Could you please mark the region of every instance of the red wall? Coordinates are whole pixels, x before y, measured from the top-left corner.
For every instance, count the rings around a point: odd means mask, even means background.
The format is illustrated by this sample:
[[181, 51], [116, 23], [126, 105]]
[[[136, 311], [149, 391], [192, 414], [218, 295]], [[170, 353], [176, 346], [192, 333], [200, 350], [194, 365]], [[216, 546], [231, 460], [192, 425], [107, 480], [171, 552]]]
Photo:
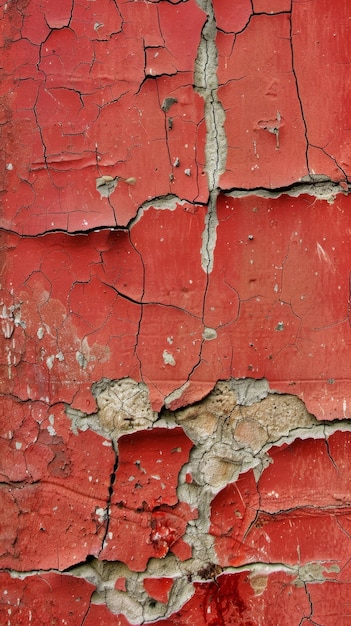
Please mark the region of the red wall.
[[11, 625], [61, 622], [75, 626], [147, 624], [330, 625], [349, 625], [350, 475], [350, 296], [351, 228], [349, 186], [351, 168], [350, 83], [351, 51], [351, 10], [347, 0], [157, 0], [20, 0], [1, 4], [2, 43], [1, 114], [1, 281], [0, 580], [0, 622]]

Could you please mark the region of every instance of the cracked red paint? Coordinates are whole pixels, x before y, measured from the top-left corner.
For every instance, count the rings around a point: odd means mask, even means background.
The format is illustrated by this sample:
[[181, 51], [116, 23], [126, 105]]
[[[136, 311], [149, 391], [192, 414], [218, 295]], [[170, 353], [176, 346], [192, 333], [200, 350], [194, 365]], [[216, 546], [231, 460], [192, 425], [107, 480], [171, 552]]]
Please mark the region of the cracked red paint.
[[350, 524], [349, 520], [350, 504], [350, 462], [349, 457], [350, 433], [337, 432], [327, 440], [298, 440], [290, 445], [272, 449], [269, 454], [273, 462], [263, 472], [257, 484], [252, 471], [244, 475], [235, 483], [229, 485], [213, 500], [211, 533], [216, 537], [216, 549], [221, 566], [233, 565], [238, 566], [253, 562], [275, 563], [282, 562], [288, 565], [303, 565], [313, 562], [323, 563], [324, 570], [336, 565], [340, 572], [349, 562]]
[[[192, 511], [187, 503], [179, 502], [176, 491], [179, 470], [186, 463], [193, 444], [184, 434], [182, 429], [173, 429], [171, 436], [168, 429], [159, 429], [156, 437], [153, 431], [141, 431], [132, 435], [124, 435], [119, 441], [119, 453], [120, 457], [110, 505], [108, 528], [100, 558], [125, 562], [133, 571], [144, 571], [148, 560], [152, 558], [163, 558], [171, 550], [182, 560], [184, 542], [182, 538], [189, 520], [196, 518], [198, 512]], [[191, 551], [185, 549], [185, 558], [191, 557]], [[137, 544], [140, 551], [134, 550]]]
[[[90, 390], [91, 384], [105, 377], [113, 379], [129, 376], [147, 382], [155, 409], [159, 409], [171, 393], [186, 383], [186, 388], [172, 407], [199, 399], [212, 388], [216, 380], [231, 377], [266, 377], [275, 389], [299, 394], [319, 418], [343, 417], [348, 410], [349, 380], [343, 375], [348, 368], [350, 344], [349, 299], [350, 235], [347, 196], [338, 195], [333, 204], [304, 195], [297, 197], [261, 198], [251, 195], [244, 198], [233, 198], [222, 195], [218, 201], [217, 245], [214, 255], [214, 268], [207, 281], [199, 263], [204, 208], [180, 204], [173, 210], [148, 209], [129, 233], [105, 231], [68, 238], [61, 234], [54, 234], [35, 240], [6, 235], [7, 270], [4, 285], [2, 385], [5, 393], [11, 392], [23, 400], [31, 399], [52, 403], [63, 401], [89, 413], [96, 409]], [[17, 265], [21, 256], [29, 260], [26, 264]]]
[[165, 577], [163, 578], [153, 578], [149, 577], [144, 579], [144, 587], [149, 596], [162, 603], [167, 603], [171, 589], [173, 585], [173, 579]]
[[0, 573], [0, 619], [2, 624], [31, 624], [35, 625], [60, 622], [69, 626], [85, 623], [86, 616], [94, 586], [83, 580], [70, 576], [53, 573], [43, 572], [39, 576], [35, 575], [21, 579], [13, 578], [7, 573]]
[[[348, 623], [348, 610], [349, 582], [334, 581], [321, 584], [301, 584], [295, 577], [283, 572], [255, 576], [247, 570], [238, 574], [220, 575], [214, 582], [196, 583], [195, 594], [180, 611], [168, 619], [156, 621], [163, 626], [181, 626], [191, 623], [195, 626], [212, 626], [231, 623], [246, 624], [254, 626], [266, 624], [270, 621], [274, 622], [279, 614], [280, 623], [287, 626], [305, 624], [323, 623], [323, 626], [332, 626], [337, 618], [339, 623], [344, 626]], [[84, 624], [91, 626], [97, 623], [108, 626], [130, 626], [130, 622], [122, 615], [114, 615], [103, 605], [88, 604], [94, 587], [90, 584], [70, 576], [44, 573], [39, 577], [30, 575], [23, 580], [14, 579], [4, 572], [1, 576], [1, 586], [0, 615], [4, 623], [11, 622], [40, 624], [50, 617], [63, 619], [66, 624], [74, 626], [84, 618]]]
[[[348, 123], [348, 100], [349, 96], [347, 86], [348, 66], [350, 55], [347, 43], [349, 37], [350, 29], [349, 9], [346, 3], [341, 1], [330, 3], [325, 0], [321, 2], [312, 1], [308, 15], [309, 24], [313, 24], [312, 31], [307, 25], [307, 7], [302, 3], [292, 2], [292, 16], [294, 51], [294, 64], [297, 75], [303, 114], [306, 126], [307, 152], [309, 171], [313, 173], [322, 173], [334, 180], [340, 180], [346, 183], [350, 176], [350, 127]], [[321, 98], [316, 99], [316, 88]], [[323, 22], [318, 18], [323, 13]], [[311, 83], [315, 87], [311, 93]], [[325, 64], [323, 59], [329, 59]], [[314, 82], [317, 76], [318, 84]]]
[[[342, 43], [350, 28], [347, 4], [343, 2], [329, 3], [324, 0], [322, 5], [314, 0], [307, 4], [299, 2], [284, 2], [257, 0], [253, 2], [254, 14], [249, 21], [252, 3], [241, 2], [234, 21], [224, 19], [217, 36], [219, 59], [218, 73], [219, 85], [218, 94], [226, 113], [225, 127], [228, 140], [228, 157], [226, 171], [221, 178], [221, 187], [250, 189], [260, 187], [272, 188], [286, 186], [309, 174], [322, 174], [333, 180], [347, 182], [349, 175], [349, 134], [346, 103], [348, 96], [346, 88], [349, 57], [349, 50]], [[219, 16], [226, 16], [231, 3], [213, 2], [220, 5]], [[311, 90], [312, 83], [315, 87], [318, 76], [318, 90]], [[323, 24], [319, 18], [321, 10], [325, 18]], [[332, 59], [324, 67], [324, 58]]]
[[71, 432], [62, 406], [48, 408], [44, 403], [19, 403], [9, 398], [3, 405], [1, 420], [0, 453], [1, 496], [1, 538], [0, 561], [1, 567], [24, 571], [33, 569], [34, 564], [39, 569], [65, 569], [75, 563], [84, 561], [88, 554], [99, 554], [105, 531], [104, 523], [100, 519], [99, 513], [106, 505], [107, 492], [114, 462], [114, 456], [110, 443], [90, 431], [76, 435]]
[[[348, 356], [350, 341], [349, 316], [349, 264], [347, 239], [349, 230], [348, 197], [338, 196], [334, 204], [305, 195], [295, 198], [284, 196], [274, 199], [251, 196], [244, 198], [220, 197], [218, 208], [219, 226], [213, 273], [210, 277], [210, 290], [219, 273], [228, 293], [227, 303], [232, 292], [233, 306], [225, 308], [219, 299], [218, 315], [222, 316], [222, 328], [218, 328], [218, 346], [233, 346], [232, 371], [234, 376], [268, 377], [273, 387], [281, 391], [297, 393], [305, 400], [310, 411], [320, 418], [342, 417], [345, 413], [349, 395], [348, 368]], [[231, 261], [232, 257], [238, 259], [234, 265]]]
[[340, 581], [326, 582], [322, 585], [307, 585], [309, 595], [311, 604], [311, 616], [310, 620], [305, 620], [305, 625], [311, 624], [312, 626], [317, 623], [323, 624], [323, 626], [333, 626], [336, 622], [343, 626], [347, 626], [350, 619], [350, 605], [349, 601], [350, 587], [350, 581], [345, 579]]
[[253, 581], [249, 573], [245, 571], [239, 574], [231, 574], [218, 577], [215, 582], [196, 584], [195, 594], [179, 613], [166, 620], [160, 620], [160, 626], [184, 626], [191, 623], [195, 626], [212, 626], [232, 624], [240, 624], [247, 626], [263, 626], [270, 623], [276, 623], [277, 617], [281, 626], [299, 626], [301, 617], [310, 614], [309, 602], [304, 589], [295, 587], [291, 576], [281, 572], [271, 574], [266, 580], [266, 585], [261, 592], [256, 594], [253, 585]]
[[131, 626], [131, 624], [124, 616], [120, 614], [115, 616], [107, 609], [105, 605], [97, 605], [91, 604], [84, 623], [84, 626], [95, 626], [99, 623], [99, 626]]
[[[113, 0], [85, 1], [21, 0], [0, 4], [2, 48], [1, 113], [1, 294], [0, 566], [0, 622], [6, 624], [57, 622], [72, 624], [122, 626], [139, 623], [212, 625], [227, 624], [345, 625], [349, 623], [350, 393], [350, 130], [349, 117], [350, 15], [346, 1], [238, 0], [234, 9], [231, 0]], [[265, 426], [250, 416], [233, 423], [236, 439], [228, 439], [229, 408], [219, 411], [220, 418], [196, 405], [221, 379], [266, 378], [272, 390], [298, 395], [320, 422], [290, 428], [276, 439], [265, 437]], [[131, 378], [130, 392], [137, 396], [145, 382], [155, 414], [137, 433], [127, 400], [121, 409], [127, 433], [99, 425], [98, 387]], [[194, 404], [188, 421], [167, 410]], [[226, 405], [217, 388], [210, 402]], [[85, 429], [71, 432], [76, 415]], [[257, 437], [251, 447], [251, 429]]]
[[[192, 71], [205, 15], [193, 0], [180, 4], [140, 2], [135, 4], [102, 0], [98, 6], [74, 2], [55, 8], [52, 4], [31, 0], [29, 5], [4, 4], [2, 10], [4, 23], [8, 29], [3, 84], [4, 138], [6, 142], [4, 185], [6, 189], [2, 225], [25, 234], [34, 234], [61, 229], [74, 232], [105, 226], [125, 225], [136, 213], [139, 205], [150, 198], [169, 193], [179, 193], [191, 200], [206, 200], [206, 180], [202, 170], [204, 145], [197, 132], [204, 116], [202, 99], [192, 91]], [[96, 178], [104, 174], [122, 179], [112, 197], [100, 197], [96, 189]], [[169, 111], [161, 110], [167, 96], [177, 101]], [[133, 188], [122, 181], [132, 176], [137, 180]], [[177, 157], [181, 163], [176, 171], [173, 164]], [[194, 161], [195, 145], [197, 151], [198, 167]], [[171, 115], [172, 130], [167, 122]], [[183, 172], [190, 168], [190, 177]]]
[[[272, 188], [287, 186], [307, 175], [305, 130], [294, 71], [290, 37], [291, 21], [288, 13], [276, 15], [254, 15], [247, 26], [239, 35], [218, 34], [217, 41], [219, 56], [218, 78], [220, 86], [218, 95], [226, 113], [225, 128], [228, 140], [228, 156], [226, 170], [220, 180], [221, 187], [225, 189], [237, 188], [250, 189], [259, 187]], [[250, 67], [246, 69], [249, 50]]]
[[239, 0], [236, 5], [234, 12], [233, 7], [229, 0], [225, 1], [221, 0], [214, 0], [213, 3], [214, 10], [217, 28], [221, 31], [228, 32], [237, 33], [243, 30], [247, 25], [252, 14], [252, 5], [251, 0]]

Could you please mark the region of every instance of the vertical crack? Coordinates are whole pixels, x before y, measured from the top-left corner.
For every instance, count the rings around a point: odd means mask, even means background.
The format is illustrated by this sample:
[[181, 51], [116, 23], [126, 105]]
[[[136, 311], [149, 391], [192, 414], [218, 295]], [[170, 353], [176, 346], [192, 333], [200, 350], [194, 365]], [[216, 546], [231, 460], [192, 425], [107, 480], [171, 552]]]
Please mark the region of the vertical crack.
[[308, 135], [307, 123], [304, 114], [303, 105], [298, 82], [297, 74], [295, 66], [295, 55], [293, 41], [293, 17], [292, 13], [294, 8], [291, 8], [290, 15], [290, 38], [291, 56], [292, 72], [294, 79], [296, 87], [296, 92], [300, 108], [302, 121], [303, 122], [304, 132], [306, 143], [305, 156], [307, 172], [311, 176], [311, 172], [309, 162], [309, 157], [308, 153], [310, 144], [309, 142]]
[[291, 48], [292, 70], [296, 87], [297, 98], [298, 98], [303, 123], [306, 142], [306, 165], [309, 176], [313, 180], [318, 177], [310, 166], [309, 159], [309, 148], [314, 148], [319, 150], [333, 162], [335, 166], [341, 173], [343, 177], [343, 188], [347, 188], [347, 184], [348, 180], [347, 173], [339, 163], [336, 158], [325, 149], [325, 147], [316, 145], [309, 141], [307, 123], [304, 113], [302, 99], [299, 87], [297, 74], [295, 64], [295, 54], [293, 42], [293, 15], [294, 7], [292, 6], [290, 13], [290, 44]]
[[218, 183], [220, 174], [224, 171], [227, 154], [227, 142], [224, 129], [225, 114], [222, 106], [218, 99], [218, 80], [217, 75], [218, 53], [216, 45], [216, 37], [217, 31], [215, 15], [211, 0], [197, 0], [198, 4], [203, 11], [207, 13], [207, 20], [202, 31], [201, 39], [195, 64], [194, 82], [196, 91], [204, 98], [205, 105], [206, 139], [205, 155], [206, 159], [205, 169], [208, 181], [209, 191], [208, 213], [205, 220], [205, 225], [202, 240], [201, 257], [203, 270], [208, 274], [213, 270], [213, 255], [216, 242], [216, 231], [218, 223], [216, 208], [216, 204], [218, 193]]
[[146, 271], [146, 267], [142, 255], [135, 245], [132, 238], [130, 231], [129, 232], [129, 240], [132, 247], [138, 255], [140, 259], [143, 270], [142, 279], [142, 291], [140, 299], [140, 314], [138, 322], [138, 327], [136, 335], [136, 339], [134, 349], [134, 353], [137, 359], [139, 367], [139, 372], [141, 380], [143, 380], [142, 365], [142, 360], [138, 353], [138, 348], [141, 329], [144, 310], [144, 301], [145, 291]]
[[298, 625], [299, 626], [303, 626], [305, 620], [309, 620], [307, 621], [314, 626], [321, 626], [323, 625], [316, 622], [312, 619], [313, 615], [313, 604], [310, 592], [309, 591], [306, 582], [304, 582], [304, 588], [306, 595], [308, 601], [310, 606], [310, 611], [309, 615], [302, 616]]
[[326, 428], [324, 424], [324, 432], [325, 442], [327, 454], [335, 470], [339, 473], [339, 469], [337, 465], [334, 460], [330, 451], [328, 436], [326, 432]]
[[106, 541], [108, 540], [109, 527], [110, 523], [110, 517], [112, 501], [115, 480], [118, 467], [118, 450], [115, 442], [111, 439], [111, 445], [113, 450], [115, 454], [115, 459], [112, 472], [110, 476], [110, 482], [108, 490], [108, 495], [106, 507], [106, 527], [104, 536], [102, 541], [100, 553], [104, 549]]
[[[201, 258], [202, 269], [208, 274], [212, 272], [214, 260], [214, 251], [216, 243], [218, 220], [216, 206], [218, 191], [218, 189], [211, 191], [208, 206], [208, 211], [205, 217], [204, 231], [202, 235]], [[205, 294], [207, 291], [207, 283], [206, 288]]]
[[211, 0], [197, 0], [200, 7], [206, 12], [208, 17], [202, 31], [201, 39], [195, 64], [195, 89], [205, 100], [205, 115], [207, 132], [206, 143], [206, 170], [210, 193], [217, 188], [219, 175], [223, 172], [225, 167], [227, 147], [224, 126], [225, 113], [222, 106], [218, 99], [218, 80], [217, 76], [218, 54], [216, 43], [217, 30], [214, 11]]

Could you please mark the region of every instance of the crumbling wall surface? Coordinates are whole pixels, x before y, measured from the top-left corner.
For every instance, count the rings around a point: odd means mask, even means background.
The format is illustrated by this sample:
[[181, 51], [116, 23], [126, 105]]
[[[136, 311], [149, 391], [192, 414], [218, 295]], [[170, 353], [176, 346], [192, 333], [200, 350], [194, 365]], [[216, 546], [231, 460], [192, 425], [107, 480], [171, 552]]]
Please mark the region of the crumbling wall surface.
[[350, 200], [351, 144], [350, 116], [351, 18], [348, 0], [60, 0], [9, 0], [1, 3], [1, 236], [0, 623], [6, 625], [60, 623], [76, 626], [123, 626], [147, 624], [208, 626], [227, 625], [345, 626], [350, 623], [351, 394], [350, 325], [351, 210]]

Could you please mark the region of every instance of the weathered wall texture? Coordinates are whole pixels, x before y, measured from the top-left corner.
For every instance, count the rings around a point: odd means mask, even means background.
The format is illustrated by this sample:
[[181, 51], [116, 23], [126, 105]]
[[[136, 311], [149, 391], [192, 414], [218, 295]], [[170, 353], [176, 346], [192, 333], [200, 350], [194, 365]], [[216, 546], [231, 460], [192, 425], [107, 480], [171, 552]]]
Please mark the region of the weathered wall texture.
[[0, 623], [5, 625], [62, 623], [72, 626], [123, 626], [153, 623], [164, 625], [326, 626], [350, 624], [351, 462], [350, 268], [351, 264], [351, 127], [350, 123], [351, 13], [349, 0], [10, 0], [1, 3], [2, 55], [1, 106], [2, 247], [0, 493]]

